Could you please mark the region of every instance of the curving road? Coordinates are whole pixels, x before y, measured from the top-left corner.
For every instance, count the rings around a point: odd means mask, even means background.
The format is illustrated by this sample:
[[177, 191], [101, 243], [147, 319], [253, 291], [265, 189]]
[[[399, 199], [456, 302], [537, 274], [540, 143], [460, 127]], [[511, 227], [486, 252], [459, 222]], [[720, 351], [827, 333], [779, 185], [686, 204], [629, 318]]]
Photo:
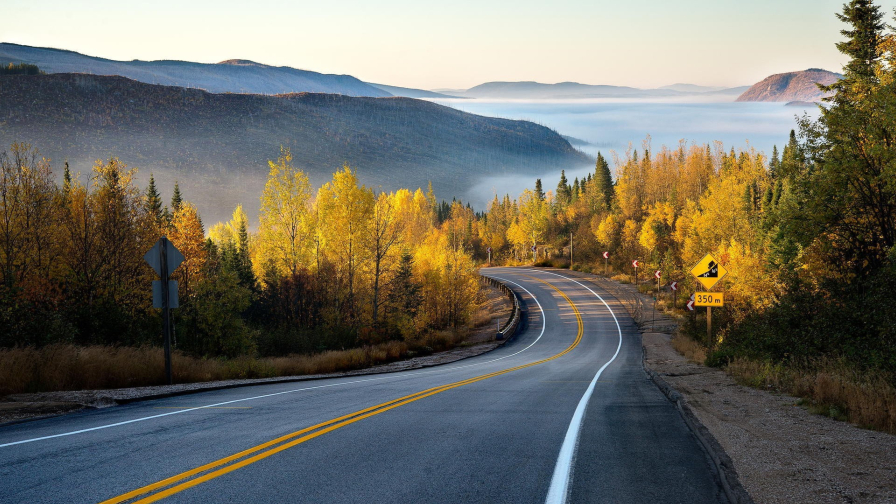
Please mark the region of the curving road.
[[522, 297], [528, 310], [528, 324], [516, 338], [494, 352], [439, 367], [396, 373], [238, 388], [149, 401], [8, 426], [0, 429], [0, 502], [285, 502], [338, 503], [398, 502], [479, 503], [625, 503], [698, 503], [725, 502], [710, 462], [676, 410], [648, 378], [641, 365], [641, 344], [638, 329], [615, 300], [589, 283], [580, 283], [555, 272], [515, 268], [488, 268], [482, 273], [503, 280]]

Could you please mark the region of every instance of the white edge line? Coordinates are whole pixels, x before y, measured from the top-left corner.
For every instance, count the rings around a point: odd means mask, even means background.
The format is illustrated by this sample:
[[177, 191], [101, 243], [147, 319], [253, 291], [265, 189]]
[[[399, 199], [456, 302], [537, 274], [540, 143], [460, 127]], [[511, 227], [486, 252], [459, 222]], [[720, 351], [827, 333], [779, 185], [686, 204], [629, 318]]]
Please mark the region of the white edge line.
[[588, 287], [574, 279], [551, 272], [539, 270], [526, 270], [530, 271], [539, 271], [569, 280], [581, 286], [597, 297], [607, 308], [615, 322], [619, 336], [619, 341], [615, 355], [598, 370], [578, 404], [567, 431], [559, 453], [546, 499], [546, 504], [563, 504], [567, 502], [572, 477], [572, 473], [579, 437], [588, 403], [593, 393], [596, 383], [604, 370], [615, 360], [620, 351], [622, 343], [622, 334], [619, 322], [612, 310], [603, 298]]
[[[435, 369], [417, 372], [406, 375], [395, 374], [391, 373], [387, 376], [301, 388], [228, 401], [155, 415], [73, 431], [0, 444], [0, 448], [2, 448], [34, 442], [86, 433], [169, 416], [197, 410], [218, 407], [225, 405], [299, 392], [345, 385], [384, 380], [397, 377], [404, 378], [435, 372], [449, 371], [487, 364], [508, 358], [519, 354], [527, 350], [537, 343], [543, 335], [545, 330], [545, 318], [542, 314], [543, 323], [541, 333], [536, 340], [518, 352], [484, 362], [448, 368]], [[515, 285], [530, 295], [543, 313], [543, 309], [535, 296], [529, 291], [517, 283], [496, 277], [498, 279]]]

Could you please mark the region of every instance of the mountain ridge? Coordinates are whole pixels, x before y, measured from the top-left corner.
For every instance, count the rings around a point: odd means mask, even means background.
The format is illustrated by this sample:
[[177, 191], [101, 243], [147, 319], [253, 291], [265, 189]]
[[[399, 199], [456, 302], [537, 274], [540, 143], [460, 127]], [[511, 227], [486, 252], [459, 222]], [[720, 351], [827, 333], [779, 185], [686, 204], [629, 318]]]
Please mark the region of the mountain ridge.
[[737, 98], [736, 102], [820, 102], [827, 94], [818, 88], [817, 83], [824, 85], [830, 85], [842, 78], [841, 74], [817, 68], [811, 68], [806, 70], [776, 74], [770, 76], [755, 84]]
[[295, 165], [306, 171], [315, 186], [327, 181], [335, 170], [347, 163], [357, 170], [362, 183], [386, 189], [425, 187], [430, 180], [441, 197], [461, 196], [477, 182], [477, 177], [512, 174], [531, 176], [554, 170], [593, 165], [593, 159], [574, 148], [555, 131], [531, 122], [478, 116], [424, 100], [396, 97], [376, 98], [314, 93], [293, 93], [273, 96], [225, 93], [216, 94], [197, 89], [148, 84], [121, 77], [84, 74], [49, 74], [36, 76], [0, 75], [0, 148], [7, 148], [14, 140], [32, 143], [55, 160], [69, 159], [74, 170], [88, 174], [94, 160], [117, 156], [127, 163], [177, 181], [211, 220], [225, 220], [235, 204], [257, 200], [267, 176], [267, 160], [277, 158], [281, 146], [291, 148]]
[[162, 60], [146, 61], [140, 60], [122, 61], [90, 56], [66, 49], [43, 48], [0, 42], [0, 61], [23, 62], [34, 64], [47, 73], [83, 73], [105, 75], [117, 75], [146, 83], [203, 89], [215, 93], [281, 94], [291, 92], [318, 92], [343, 94], [349, 96], [389, 97], [393, 95], [349, 75], [326, 74], [289, 67], [277, 67], [246, 60], [231, 59], [218, 63], [201, 63], [178, 60]]

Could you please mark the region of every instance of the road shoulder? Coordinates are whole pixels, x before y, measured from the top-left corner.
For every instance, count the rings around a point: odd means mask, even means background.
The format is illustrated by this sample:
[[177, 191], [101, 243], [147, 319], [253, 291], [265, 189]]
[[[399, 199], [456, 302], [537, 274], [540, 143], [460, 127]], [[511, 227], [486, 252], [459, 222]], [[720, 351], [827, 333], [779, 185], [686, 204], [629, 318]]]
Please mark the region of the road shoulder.
[[690, 362], [672, 348], [670, 335], [649, 332], [642, 335], [646, 364], [683, 397], [694, 414], [730, 456], [741, 482], [757, 503], [896, 503], [896, 436], [864, 429], [812, 413], [797, 405], [797, 398], [742, 386], [723, 371]]

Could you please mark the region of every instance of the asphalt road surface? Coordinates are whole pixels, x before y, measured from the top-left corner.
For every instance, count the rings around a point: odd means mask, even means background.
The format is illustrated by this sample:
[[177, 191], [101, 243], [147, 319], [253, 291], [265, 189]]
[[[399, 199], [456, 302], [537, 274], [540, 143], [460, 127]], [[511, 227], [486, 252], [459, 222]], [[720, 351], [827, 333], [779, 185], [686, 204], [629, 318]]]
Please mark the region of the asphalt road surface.
[[710, 461], [674, 407], [651, 382], [641, 365], [641, 339], [635, 325], [611, 296], [554, 272], [512, 268], [489, 268], [482, 273], [506, 281], [522, 298], [528, 310], [526, 327], [511, 342], [490, 353], [443, 366], [396, 373], [248, 387], [194, 394], [78, 413], [0, 428], [0, 503], [83, 502], [151, 502], [472, 503], [696, 503], [725, 502]]

